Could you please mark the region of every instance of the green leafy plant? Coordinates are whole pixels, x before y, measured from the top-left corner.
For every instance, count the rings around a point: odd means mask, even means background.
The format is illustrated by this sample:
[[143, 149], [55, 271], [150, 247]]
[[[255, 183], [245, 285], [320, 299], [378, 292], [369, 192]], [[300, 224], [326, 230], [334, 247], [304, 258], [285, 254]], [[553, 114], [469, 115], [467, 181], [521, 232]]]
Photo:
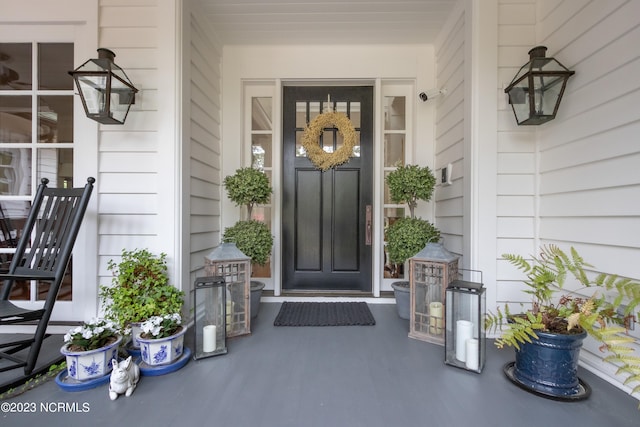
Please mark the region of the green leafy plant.
[[270, 257], [273, 244], [273, 237], [265, 223], [255, 220], [247, 220], [245, 221], [238, 221], [234, 226], [226, 228], [223, 235], [223, 242], [234, 242], [240, 251], [251, 258], [252, 262], [261, 265], [265, 265]]
[[437, 243], [440, 239], [440, 231], [428, 221], [417, 218], [410, 218], [401, 218], [394, 222], [387, 230], [386, 236], [388, 241], [387, 248], [390, 262], [401, 264], [424, 248], [427, 243]]
[[239, 206], [245, 205], [247, 209], [247, 220], [238, 221], [234, 226], [226, 228], [223, 234], [223, 242], [234, 242], [239, 250], [249, 257], [254, 264], [265, 265], [269, 260], [273, 244], [273, 238], [268, 227], [265, 223], [251, 218], [252, 210], [254, 205], [268, 203], [273, 190], [265, 173], [257, 169], [246, 167], [235, 170], [235, 174], [225, 177], [224, 183], [229, 199]]
[[[601, 349], [610, 353], [603, 359], [619, 365], [618, 373], [627, 375], [625, 384], [640, 382], [640, 358], [633, 355], [635, 339], [627, 334], [627, 329], [636, 319], [636, 314], [640, 304], [640, 283], [611, 274], [602, 273], [595, 275], [588, 274], [587, 269], [594, 267], [585, 262], [573, 246], [568, 254], [555, 245], [542, 246], [539, 254], [530, 261], [519, 255], [506, 254], [502, 257], [526, 274], [524, 292], [532, 296], [531, 308], [522, 313], [512, 314], [506, 305], [504, 313], [498, 308], [496, 313], [488, 312], [485, 318], [485, 329], [492, 331], [502, 330], [502, 335], [494, 342], [497, 347], [511, 346], [519, 349], [520, 345], [538, 338], [536, 331], [566, 334], [586, 332], [602, 343]], [[568, 291], [564, 287], [568, 280], [579, 285], [579, 289]], [[640, 384], [633, 389], [633, 393], [640, 392]]]
[[420, 200], [427, 201], [431, 199], [436, 182], [435, 177], [429, 167], [422, 167], [415, 165], [401, 165], [387, 175], [386, 180], [392, 202], [397, 203], [407, 204], [410, 213], [410, 217], [398, 219], [389, 226], [386, 231], [387, 249], [390, 263], [401, 264], [424, 248], [427, 243], [432, 243], [440, 241], [440, 231], [428, 221], [415, 216], [415, 209]]
[[123, 249], [120, 263], [110, 259], [107, 269], [114, 274], [111, 286], [101, 286], [99, 294], [105, 314], [105, 318], [114, 322], [124, 328], [129, 326], [133, 322], [140, 322], [150, 317], [180, 312], [184, 303], [184, 293], [170, 284], [167, 271], [166, 254], [161, 253], [158, 257], [146, 249], [138, 249], [130, 251]]
[[243, 205], [247, 207], [248, 218], [251, 218], [253, 206], [257, 204], [264, 204], [269, 202], [272, 190], [268, 177], [265, 173], [257, 169], [250, 167], [245, 167], [236, 170], [235, 174], [225, 177], [224, 183], [229, 199], [239, 206]]
[[421, 167], [417, 165], [406, 165], [398, 167], [387, 175], [386, 180], [392, 203], [407, 204], [409, 209], [411, 218], [415, 218], [414, 211], [419, 200], [429, 201], [433, 193], [436, 181], [435, 177], [429, 167]]

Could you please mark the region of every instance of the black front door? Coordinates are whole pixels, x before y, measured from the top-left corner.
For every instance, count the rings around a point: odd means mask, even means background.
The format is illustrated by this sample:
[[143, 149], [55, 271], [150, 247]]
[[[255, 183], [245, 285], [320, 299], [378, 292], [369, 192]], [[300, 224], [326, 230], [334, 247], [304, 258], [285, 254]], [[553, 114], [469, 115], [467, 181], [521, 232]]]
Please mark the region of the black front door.
[[[369, 86], [347, 87], [297, 87], [285, 86], [283, 93], [283, 210], [282, 220], [283, 240], [283, 291], [371, 292], [372, 258], [373, 116], [373, 88]], [[307, 157], [301, 143], [304, 127], [326, 108], [327, 104], [336, 111], [346, 113], [359, 136], [353, 155], [348, 162], [324, 171], [317, 169]], [[337, 127], [333, 126], [324, 129], [317, 141], [325, 151], [331, 153], [338, 149], [343, 142]]]

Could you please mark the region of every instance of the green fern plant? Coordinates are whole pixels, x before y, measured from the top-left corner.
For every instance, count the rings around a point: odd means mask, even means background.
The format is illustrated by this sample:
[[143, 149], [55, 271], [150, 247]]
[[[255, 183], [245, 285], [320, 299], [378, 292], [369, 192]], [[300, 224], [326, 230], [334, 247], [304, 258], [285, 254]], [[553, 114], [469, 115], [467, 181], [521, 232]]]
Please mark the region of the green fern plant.
[[[520, 345], [537, 338], [536, 331], [571, 334], [586, 332], [602, 343], [601, 349], [609, 354], [603, 359], [614, 363], [619, 367], [617, 374], [626, 375], [624, 385], [639, 383], [632, 389], [632, 393], [640, 393], [640, 357], [633, 356], [635, 339], [627, 334], [628, 326], [635, 322], [640, 306], [640, 283], [611, 274], [601, 273], [592, 278], [586, 271], [593, 266], [585, 262], [573, 246], [568, 254], [555, 245], [542, 246], [538, 256], [530, 261], [519, 255], [505, 254], [503, 258], [526, 274], [524, 284], [528, 287], [524, 292], [532, 296], [532, 307], [524, 313], [514, 315], [509, 312], [509, 307], [505, 306], [504, 314], [498, 307], [496, 313], [490, 312], [485, 316], [485, 329], [492, 331], [501, 330], [501, 336], [494, 341], [497, 347], [511, 346], [520, 349]], [[580, 289], [568, 291], [563, 288], [569, 277], [580, 284]], [[594, 290], [590, 297], [583, 296], [588, 287]]]

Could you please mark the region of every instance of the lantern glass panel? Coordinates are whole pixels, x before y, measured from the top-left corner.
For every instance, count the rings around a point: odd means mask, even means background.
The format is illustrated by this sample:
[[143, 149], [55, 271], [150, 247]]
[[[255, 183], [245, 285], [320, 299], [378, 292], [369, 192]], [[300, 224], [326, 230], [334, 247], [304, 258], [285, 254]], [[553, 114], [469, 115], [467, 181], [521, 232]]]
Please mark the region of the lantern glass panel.
[[446, 316], [445, 363], [453, 366], [480, 373], [484, 365], [486, 349], [486, 337], [483, 325], [483, 320], [486, 307], [486, 300], [485, 291], [481, 283], [477, 283], [460, 280], [456, 280], [449, 285], [446, 292]]
[[227, 353], [226, 342], [226, 330], [225, 326], [226, 320], [226, 291], [224, 279], [218, 277], [198, 278], [194, 286], [194, 340], [195, 346], [194, 359], [203, 358]]
[[129, 110], [133, 97], [133, 93], [128, 85], [118, 78], [112, 78], [111, 87], [111, 92], [110, 115], [115, 119], [121, 122], [124, 121]]
[[83, 97], [87, 113], [87, 114], [96, 115], [105, 110], [106, 106], [106, 92], [105, 90], [107, 78], [106, 74], [102, 75], [77, 75], [77, 82]]

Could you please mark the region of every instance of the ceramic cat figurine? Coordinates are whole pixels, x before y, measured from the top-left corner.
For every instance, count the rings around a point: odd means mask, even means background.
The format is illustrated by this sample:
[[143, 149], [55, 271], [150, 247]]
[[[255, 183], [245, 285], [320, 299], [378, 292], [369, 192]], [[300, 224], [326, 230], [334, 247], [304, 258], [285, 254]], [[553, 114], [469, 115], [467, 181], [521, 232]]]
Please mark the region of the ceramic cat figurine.
[[110, 377], [109, 396], [111, 400], [115, 400], [121, 393], [128, 397], [132, 394], [139, 380], [140, 374], [140, 370], [138, 366], [135, 362], [132, 362], [132, 357], [130, 356], [126, 359], [118, 363], [116, 359], [112, 360], [113, 369]]

